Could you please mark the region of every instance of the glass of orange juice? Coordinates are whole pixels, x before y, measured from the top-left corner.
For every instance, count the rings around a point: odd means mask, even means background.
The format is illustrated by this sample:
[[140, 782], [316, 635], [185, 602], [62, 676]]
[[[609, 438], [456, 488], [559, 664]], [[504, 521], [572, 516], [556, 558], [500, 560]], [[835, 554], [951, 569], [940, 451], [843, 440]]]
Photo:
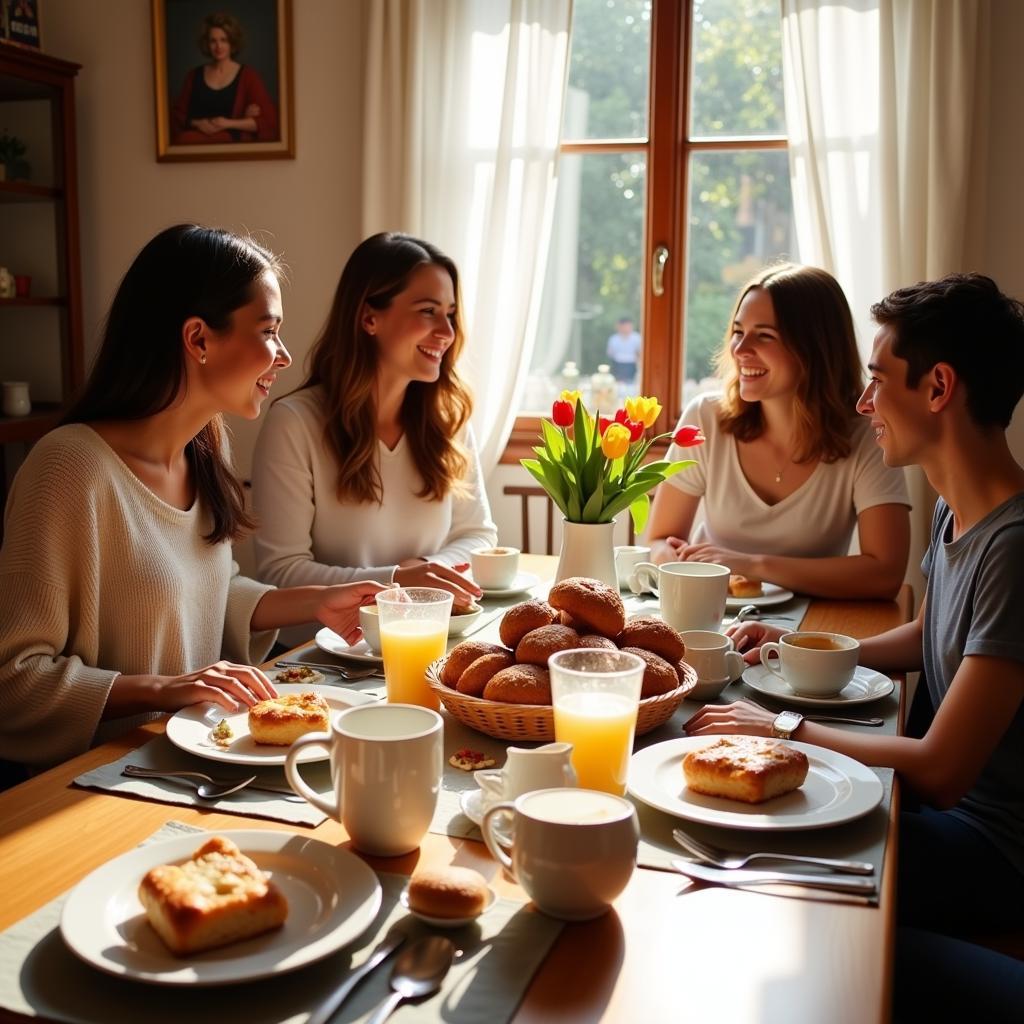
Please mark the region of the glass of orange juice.
[[637, 656], [627, 652], [596, 649], [560, 651], [549, 659], [556, 740], [573, 744], [572, 763], [577, 774], [579, 787], [621, 795], [625, 793], [627, 772], [632, 748], [645, 663]]
[[394, 588], [376, 594], [380, 623], [380, 638], [388, 702], [411, 704], [439, 710], [440, 702], [427, 683], [425, 673], [430, 663], [445, 654], [453, 598], [451, 592], [430, 588]]

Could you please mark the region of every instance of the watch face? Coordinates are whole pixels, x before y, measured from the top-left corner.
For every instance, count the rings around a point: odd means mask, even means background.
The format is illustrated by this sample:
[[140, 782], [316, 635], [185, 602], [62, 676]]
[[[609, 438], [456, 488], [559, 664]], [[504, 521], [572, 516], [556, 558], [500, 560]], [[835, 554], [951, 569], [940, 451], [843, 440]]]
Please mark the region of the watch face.
[[773, 724], [773, 735], [780, 738], [790, 738], [791, 735], [803, 720], [803, 716], [798, 713], [791, 711], [784, 711], [777, 716]]

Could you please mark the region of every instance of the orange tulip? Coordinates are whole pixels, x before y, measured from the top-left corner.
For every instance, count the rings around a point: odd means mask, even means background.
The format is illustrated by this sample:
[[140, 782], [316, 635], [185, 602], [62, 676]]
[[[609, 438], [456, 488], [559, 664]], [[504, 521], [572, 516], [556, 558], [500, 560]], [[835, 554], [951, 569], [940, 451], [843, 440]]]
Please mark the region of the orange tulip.
[[601, 448], [604, 455], [610, 460], [624, 456], [630, 447], [630, 432], [628, 428], [618, 423], [611, 423], [606, 429], [601, 440]]

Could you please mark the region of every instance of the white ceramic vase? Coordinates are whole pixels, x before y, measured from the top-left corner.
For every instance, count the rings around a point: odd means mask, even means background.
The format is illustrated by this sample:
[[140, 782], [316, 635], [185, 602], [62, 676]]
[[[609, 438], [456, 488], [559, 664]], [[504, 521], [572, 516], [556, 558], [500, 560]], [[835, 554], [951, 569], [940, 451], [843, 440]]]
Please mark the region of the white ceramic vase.
[[566, 578], [581, 576], [600, 580], [617, 591], [618, 585], [614, 557], [614, 535], [615, 522], [595, 524], [574, 523], [563, 520], [563, 528], [561, 550], [555, 581], [558, 582]]

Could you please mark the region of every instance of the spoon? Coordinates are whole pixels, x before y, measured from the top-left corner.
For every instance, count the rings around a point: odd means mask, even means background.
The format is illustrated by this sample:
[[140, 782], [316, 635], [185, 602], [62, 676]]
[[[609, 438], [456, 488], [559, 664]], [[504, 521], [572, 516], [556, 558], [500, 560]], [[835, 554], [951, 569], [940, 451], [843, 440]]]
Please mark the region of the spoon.
[[390, 985], [393, 991], [376, 1009], [367, 1024], [382, 1024], [403, 1000], [431, 995], [438, 990], [453, 961], [455, 950], [453, 943], [445, 937], [433, 935], [417, 940], [403, 950], [396, 959], [390, 978]]
[[178, 771], [150, 769], [128, 764], [124, 766], [121, 774], [128, 777], [147, 778], [163, 778], [180, 779], [195, 786], [197, 794], [202, 799], [215, 800], [234, 793], [247, 787], [255, 791], [275, 793], [292, 802], [303, 800], [290, 789], [253, 785], [258, 776], [254, 775], [249, 777], [235, 780], [223, 779], [217, 780], [203, 773], [192, 771]]

